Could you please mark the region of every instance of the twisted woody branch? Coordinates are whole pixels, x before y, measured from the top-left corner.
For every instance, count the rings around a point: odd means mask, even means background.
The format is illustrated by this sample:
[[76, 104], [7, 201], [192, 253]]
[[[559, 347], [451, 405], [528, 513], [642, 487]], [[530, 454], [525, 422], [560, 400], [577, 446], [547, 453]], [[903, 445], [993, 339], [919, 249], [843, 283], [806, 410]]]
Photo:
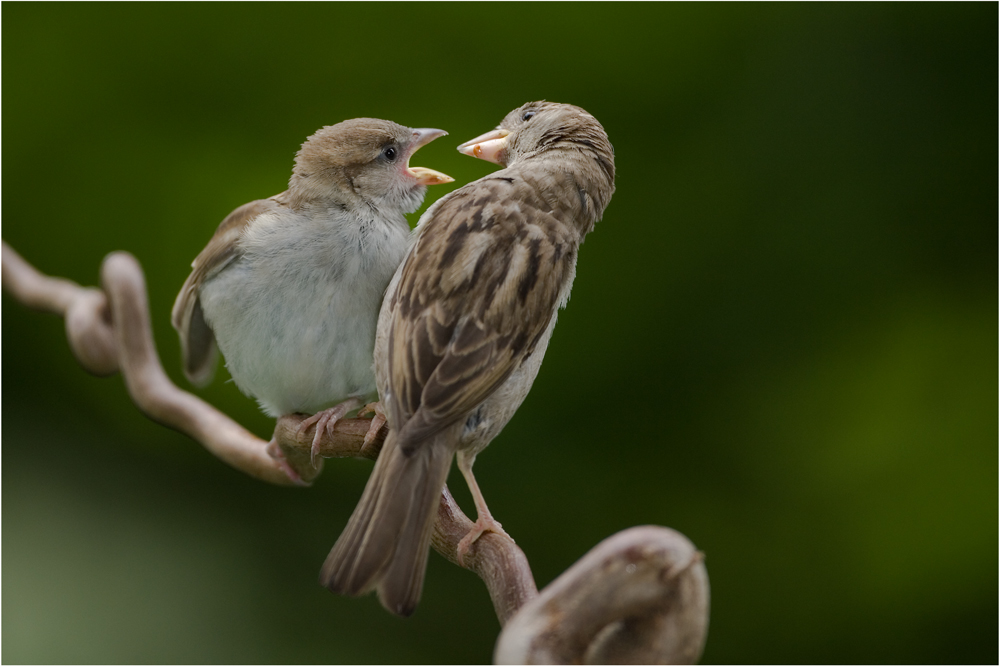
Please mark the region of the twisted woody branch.
[[[628, 529], [603, 541], [539, 594], [525, 554], [510, 540], [489, 532], [476, 541], [462, 561], [485, 582], [503, 629], [494, 654], [498, 663], [695, 663], [702, 652], [708, 625], [708, 579], [701, 555], [683, 535], [667, 528], [647, 526]], [[268, 453], [268, 444], [210, 405], [173, 384], [164, 370], [153, 342], [144, 276], [137, 259], [123, 251], [107, 255], [101, 269], [102, 289], [86, 288], [65, 279], [42, 275], [3, 242], [2, 247], [2, 288], [25, 306], [64, 317], [69, 345], [80, 364], [90, 373], [106, 377], [120, 371], [133, 402], [150, 419], [189, 436], [231, 466], [261, 480], [282, 485], [307, 485], [322, 471], [308, 462], [315, 427], [298, 432], [305, 415], [288, 415], [278, 419], [272, 442], [280, 447], [294, 474]], [[387, 431], [384, 427], [373, 445], [363, 446], [369, 419], [343, 419], [321, 441], [321, 456], [376, 458]], [[432, 542], [434, 550], [458, 565], [457, 545], [473, 524], [444, 488]]]

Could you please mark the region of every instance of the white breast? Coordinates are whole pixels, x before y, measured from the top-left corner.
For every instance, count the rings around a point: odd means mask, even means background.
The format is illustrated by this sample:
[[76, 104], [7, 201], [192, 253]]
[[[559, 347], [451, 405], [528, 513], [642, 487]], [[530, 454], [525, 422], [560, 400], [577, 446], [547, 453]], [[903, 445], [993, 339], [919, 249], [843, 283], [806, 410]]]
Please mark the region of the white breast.
[[408, 246], [409, 230], [402, 215], [396, 220], [360, 220], [342, 213], [307, 216], [284, 211], [256, 219], [239, 241], [243, 255], [202, 286], [200, 293], [202, 308], [236, 384], [247, 394], [257, 398], [265, 413], [275, 416], [298, 411], [312, 413], [353, 396], [365, 397], [375, 392], [372, 359], [376, 322], [383, 293]]

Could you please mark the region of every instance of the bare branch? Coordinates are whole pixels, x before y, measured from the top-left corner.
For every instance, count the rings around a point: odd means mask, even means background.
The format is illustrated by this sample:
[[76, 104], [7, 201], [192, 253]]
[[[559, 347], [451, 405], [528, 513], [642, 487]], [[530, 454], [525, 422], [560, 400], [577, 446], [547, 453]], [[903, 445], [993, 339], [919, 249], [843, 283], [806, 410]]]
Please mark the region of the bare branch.
[[98, 376], [110, 376], [119, 370], [115, 342], [106, 298], [100, 290], [93, 288], [84, 288], [69, 280], [45, 276], [37, 271], [4, 242], [2, 246], [2, 276], [3, 288], [28, 307], [55, 314], [64, 317], [68, 340], [72, 351], [84, 369]]
[[[684, 536], [661, 526], [629, 529], [605, 540], [539, 594], [525, 554], [507, 537], [488, 532], [478, 539], [464, 556], [464, 564], [485, 582], [503, 629], [494, 657], [502, 663], [694, 663], [702, 652], [708, 625], [708, 582], [701, 556]], [[307, 485], [322, 469], [311, 465], [309, 452], [316, 426], [299, 431], [306, 414], [287, 415], [278, 419], [270, 447], [280, 447], [281, 455], [269, 455], [269, 445], [205, 402], [173, 384], [164, 371], [153, 341], [144, 277], [138, 261], [127, 253], [108, 254], [100, 270], [103, 290], [82, 287], [68, 280], [41, 275], [4, 242], [2, 246], [2, 287], [26, 306], [64, 316], [70, 348], [83, 367], [94, 375], [107, 376], [120, 370], [133, 402], [151, 419], [193, 438], [222, 460], [255, 478], [282, 485]], [[323, 457], [358, 457], [376, 460], [387, 431], [384, 426], [372, 446], [363, 446], [370, 419], [358, 418], [338, 421], [333, 433], [322, 433], [319, 451]], [[458, 565], [457, 545], [473, 526], [445, 487], [431, 544], [445, 558]]]
[[495, 662], [507, 664], [640, 663], [682, 664], [694, 663], [700, 657], [707, 633], [708, 615], [708, 580], [701, 553], [680, 533], [663, 527], [644, 526], [625, 530], [603, 541], [524, 606], [502, 631], [495, 653]]

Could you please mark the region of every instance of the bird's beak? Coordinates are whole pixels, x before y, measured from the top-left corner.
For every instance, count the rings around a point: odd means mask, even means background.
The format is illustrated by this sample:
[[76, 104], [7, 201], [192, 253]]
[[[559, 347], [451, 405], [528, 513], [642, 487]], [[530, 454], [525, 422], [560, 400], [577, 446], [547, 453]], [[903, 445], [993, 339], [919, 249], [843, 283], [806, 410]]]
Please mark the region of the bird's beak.
[[[410, 167], [407, 162], [407, 170], [417, 181], [421, 185], [444, 184], [454, 182], [453, 178], [440, 172], [424, 167]], [[421, 147], [437, 138], [447, 135], [445, 131], [438, 129], [421, 128], [414, 130], [408, 159]]]
[[504, 129], [497, 129], [479, 136], [458, 146], [458, 152], [504, 166], [503, 155], [510, 132]]

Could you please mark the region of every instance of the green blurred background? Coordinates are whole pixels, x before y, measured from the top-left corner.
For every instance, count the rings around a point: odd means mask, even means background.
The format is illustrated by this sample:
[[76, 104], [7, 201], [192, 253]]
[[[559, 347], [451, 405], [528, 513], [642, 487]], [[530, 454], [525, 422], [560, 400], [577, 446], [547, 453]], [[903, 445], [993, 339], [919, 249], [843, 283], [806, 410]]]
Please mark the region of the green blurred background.
[[[492, 510], [525, 551], [542, 586], [604, 538], [631, 525], [653, 523], [680, 529], [705, 552], [714, 595], [705, 662], [993, 662], [998, 658], [997, 202], [997, 5], [311, 4], [3, 4], [3, 238], [44, 272], [93, 285], [103, 255], [119, 248], [136, 254], [147, 272], [154, 326], [164, 364], [184, 387], [169, 310], [193, 258], [231, 208], [284, 190], [298, 145], [319, 126], [368, 115], [449, 130], [414, 162], [453, 174], [457, 183], [430, 191], [428, 202], [494, 168], [458, 154], [453, 146], [491, 128], [514, 106], [540, 98], [579, 104], [601, 119], [617, 149], [618, 189], [604, 219], [582, 249], [575, 289], [529, 400], [475, 467]], [[373, 599], [336, 598], [316, 584], [318, 569], [361, 493], [370, 463], [331, 460], [313, 489], [272, 488], [226, 467], [190, 440], [144, 419], [129, 401], [119, 378], [95, 379], [74, 364], [59, 320], [27, 310], [3, 296], [2, 661], [6, 662], [489, 662], [499, 627], [479, 578], [432, 555], [422, 604], [408, 621], [389, 616]], [[203, 396], [265, 438], [273, 425], [221, 374]], [[451, 484], [468, 508], [468, 495], [454, 469]]]

